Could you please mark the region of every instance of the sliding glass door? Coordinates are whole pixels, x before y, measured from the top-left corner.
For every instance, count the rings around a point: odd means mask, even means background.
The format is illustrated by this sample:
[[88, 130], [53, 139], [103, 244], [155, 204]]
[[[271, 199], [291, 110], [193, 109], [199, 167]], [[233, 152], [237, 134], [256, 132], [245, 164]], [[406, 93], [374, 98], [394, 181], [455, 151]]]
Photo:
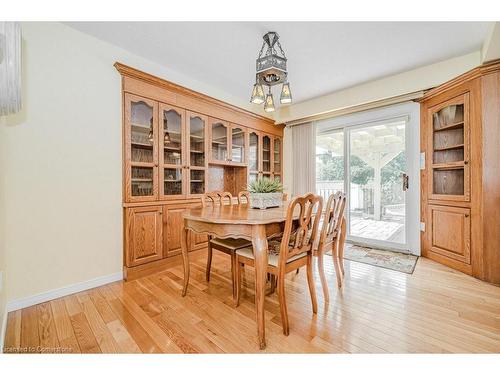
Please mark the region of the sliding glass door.
[[348, 201], [346, 217], [347, 216], [348, 240], [361, 244], [408, 251], [406, 194], [408, 181], [407, 156], [406, 118], [396, 118], [390, 120], [367, 122], [323, 130], [319, 126], [316, 141], [316, 191], [326, 199], [331, 194], [337, 191], [346, 192]]
[[406, 153], [405, 149], [405, 120], [390, 122], [380, 123], [352, 128], [348, 130], [349, 138], [348, 150], [349, 192], [349, 236], [354, 240], [367, 243], [384, 242], [397, 247], [406, 243], [405, 228], [405, 217], [406, 213], [405, 200]]
[[345, 176], [344, 137], [344, 131], [342, 129], [322, 134], [318, 134], [316, 140], [316, 185], [317, 193], [321, 195], [326, 202], [330, 195], [338, 191], [345, 192]]

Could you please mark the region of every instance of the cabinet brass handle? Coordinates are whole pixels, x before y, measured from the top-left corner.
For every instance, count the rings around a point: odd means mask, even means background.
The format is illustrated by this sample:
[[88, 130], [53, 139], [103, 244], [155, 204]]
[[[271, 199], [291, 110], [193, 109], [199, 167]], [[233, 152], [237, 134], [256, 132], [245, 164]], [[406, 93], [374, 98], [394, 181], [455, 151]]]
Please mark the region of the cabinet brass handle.
[[468, 216], [469, 218], [469, 214], [468, 214], [463, 215], [467, 218]]
[[464, 165], [467, 165], [468, 163], [468, 161], [466, 159], [464, 162]]

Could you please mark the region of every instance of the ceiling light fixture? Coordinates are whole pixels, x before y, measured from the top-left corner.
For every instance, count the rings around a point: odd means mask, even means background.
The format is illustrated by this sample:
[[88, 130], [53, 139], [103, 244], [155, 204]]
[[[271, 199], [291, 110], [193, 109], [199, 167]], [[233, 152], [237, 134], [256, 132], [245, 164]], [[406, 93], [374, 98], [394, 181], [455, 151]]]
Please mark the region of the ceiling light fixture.
[[[278, 84], [282, 84], [280, 99], [281, 104], [287, 104], [292, 102], [292, 97], [289, 83], [287, 81], [287, 74], [286, 65], [287, 59], [279, 41], [279, 35], [275, 32], [268, 32], [263, 37], [264, 41], [256, 61], [256, 83], [254, 84], [250, 101], [251, 103], [260, 104], [264, 103], [264, 111], [271, 112], [275, 110], [273, 95], [272, 96], [271, 87]], [[268, 86], [269, 92], [264, 98], [264, 91], [263, 85]]]

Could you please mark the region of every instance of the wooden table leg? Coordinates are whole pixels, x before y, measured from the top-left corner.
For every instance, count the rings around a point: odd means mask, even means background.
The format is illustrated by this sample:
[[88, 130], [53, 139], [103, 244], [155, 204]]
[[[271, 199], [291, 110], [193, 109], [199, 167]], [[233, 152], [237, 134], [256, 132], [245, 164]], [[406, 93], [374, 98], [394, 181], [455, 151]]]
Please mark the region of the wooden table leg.
[[252, 240], [255, 263], [255, 301], [257, 317], [257, 326], [260, 349], [265, 349], [266, 345], [265, 338], [265, 316], [264, 303], [265, 299], [266, 273], [268, 261], [268, 246], [266, 234], [266, 229], [265, 225], [256, 225], [252, 227]]
[[186, 294], [189, 281], [189, 277], [190, 271], [188, 253], [188, 228], [184, 227], [181, 234], [181, 247], [183, 264], [184, 274], [184, 280], [182, 294], [183, 298]]

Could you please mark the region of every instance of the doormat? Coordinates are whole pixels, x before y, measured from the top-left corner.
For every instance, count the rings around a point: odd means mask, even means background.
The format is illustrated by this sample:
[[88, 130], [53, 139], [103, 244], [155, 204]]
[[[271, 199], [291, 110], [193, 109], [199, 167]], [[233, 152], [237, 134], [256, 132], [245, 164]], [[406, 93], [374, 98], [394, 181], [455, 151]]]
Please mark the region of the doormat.
[[385, 250], [376, 249], [345, 243], [344, 258], [353, 261], [367, 264], [379, 267], [393, 270], [409, 274], [413, 274], [418, 257], [414, 255]]

